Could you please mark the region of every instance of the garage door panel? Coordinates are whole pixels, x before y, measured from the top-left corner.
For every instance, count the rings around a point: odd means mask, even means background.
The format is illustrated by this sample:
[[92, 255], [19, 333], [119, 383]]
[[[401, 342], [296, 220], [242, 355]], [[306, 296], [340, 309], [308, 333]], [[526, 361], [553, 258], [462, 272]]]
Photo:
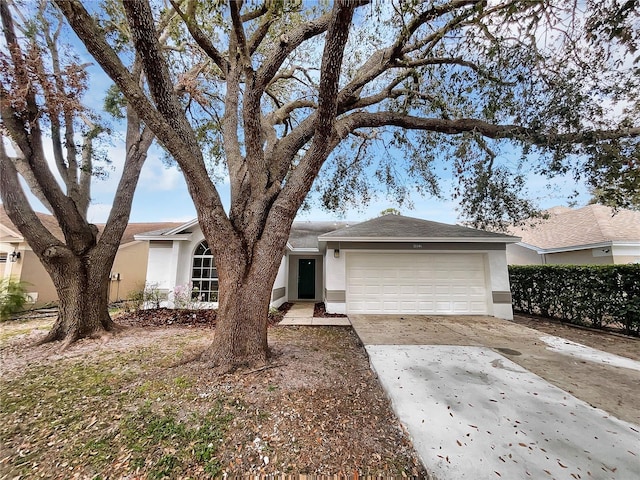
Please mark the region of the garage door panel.
[[364, 254], [354, 253], [347, 256], [347, 312], [352, 313], [423, 313], [446, 314], [487, 314], [487, 293], [485, 282], [484, 262], [482, 254]]

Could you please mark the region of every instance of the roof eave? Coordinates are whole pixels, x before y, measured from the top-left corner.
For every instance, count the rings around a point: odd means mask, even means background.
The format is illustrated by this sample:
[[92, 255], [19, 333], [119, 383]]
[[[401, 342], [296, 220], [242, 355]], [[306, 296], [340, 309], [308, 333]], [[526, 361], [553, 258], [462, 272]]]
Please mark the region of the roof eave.
[[524, 242], [520, 241], [515, 243], [518, 245], [518, 246], [532, 250], [539, 254], [544, 253], [544, 249], [542, 249], [534, 245]]
[[177, 234], [183, 230], [198, 225], [198, 220], [197, 218], [177, 227], [166, 232], [167, 235], [172, 235]]
[[452, 243], [516, 243], [522, 240], [518, 237], [512, 237], [508, 236], [504, 237], [339, 237], [335, 236], [327, 237], [321, 236], [317, 239], [321, 242], [346, 242], [395, 243], [417, 242], [422, 243], [441, 243], [445, 242]]
[[149, 235], [141, 234], [134, 235], [134, 239], [138, 241], [167, 241], [172, 240], [183, 241], [187, 241], [192, 239], [192, 233], [184, 234], [168, 234], [153, 235]]
[[538, 249], [539, 253], [546, 254], [560, 253], [565, 252], [583, 250], [587, 250], [596, 248], [600, 248], [618, 246], [640, 246], [640, 241], [605, 241], [591, 244], [577, 245], [544, 249], [542, 248]]
[[319, 249], [317, 248], [290, 248], [290, 253], [296, 254], [303, 253], [307, 254], [312, 253], [317, 254], [321, 253]]

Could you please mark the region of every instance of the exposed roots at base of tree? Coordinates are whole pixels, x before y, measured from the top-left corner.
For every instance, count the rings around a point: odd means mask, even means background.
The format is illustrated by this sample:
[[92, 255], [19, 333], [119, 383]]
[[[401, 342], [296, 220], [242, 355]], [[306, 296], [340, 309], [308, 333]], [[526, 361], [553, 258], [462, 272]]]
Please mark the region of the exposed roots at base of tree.
[[67, 332], [64, 331], [59, 317], [58, 316], [53, 327], [44, 337], [34, 342], [33, 346], [35, 347], [59, 341], [63, 342], [59, 348], [60, 352], [64, 352], [74, 343], [79, 340], [84, 338], [93, 339], [102, 339], [108, 336], [113, 336], [128, 329], [129, 327], [117, 324], [109, 318], [107, 326], [87, 334], [82, 335], [77, 329]]
[[168, 368], [174, 368], [188, 364], [194, 362], [202, 360], [203, 355], [206, 351], [204, 350], [198, 352], [194, 352], [186, 355], [179, 360], [170, 364]]
[[269, 366], [266, 358], [262, 356], [256, 356], [252, 358], [246, 358], [241, 361], [223, 361], [218, 357], [217, 359], [210, 351], [206, 350], [201, 354], [200, 359], [209, 365], [214, 373], [221, 375], [238, 373], [242, 373], [248, 371], [262, 369]]

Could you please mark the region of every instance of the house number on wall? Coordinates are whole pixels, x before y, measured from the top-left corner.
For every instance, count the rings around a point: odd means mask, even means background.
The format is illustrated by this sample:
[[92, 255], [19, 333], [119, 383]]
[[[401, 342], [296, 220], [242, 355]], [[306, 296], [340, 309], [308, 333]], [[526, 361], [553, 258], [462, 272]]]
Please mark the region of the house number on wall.
[[422, 244], [413, 244], [413, 248], [416, 249], [420, 249], [422, 248]]

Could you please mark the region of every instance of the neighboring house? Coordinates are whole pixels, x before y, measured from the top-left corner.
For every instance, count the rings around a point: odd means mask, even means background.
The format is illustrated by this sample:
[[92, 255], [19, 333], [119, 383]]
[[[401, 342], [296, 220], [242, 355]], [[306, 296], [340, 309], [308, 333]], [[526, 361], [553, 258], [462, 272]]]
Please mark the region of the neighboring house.
[[549, 218], [534, 220], [532, 225], [510, 229], [509, 233], [522, 238], [521, 242], [507, 246], [507, 260], [509, 264], [617, 264], [640, 263], [640, 212], [622, 209], [616, 212], [612, 208], [595, 204], [576, 209], [564, 207], [555, 207], [545, 212]]
[[[53, 284], [48, 274], [39, 260], [20, 233], [7, 216], [4, 209], [0, 204], [0, 278], [11, 278], [15, 281], [23, 282], [29, 295], [29, 303], [36, 307], [57, 303], [57, 295]], [[128, 225], [124, 233], [112, 270], [109, 294], [111, 302], [126, 299], [130, 292], [144, 288], [148, 256], [148, 242], [134, 240], [134, 235], [144, 232], [164, 228], [175, 227], [182, 224], [164, 222], [160, 223], [133, 223]], [[37, 213], [38, 217], [45, 227], [58, 238], [63, 239], [62, 231], [52, 215]], [[98, 223], [99, 231], [105, 226]]]
[[[396, 215], [387, 215], [352, 225], [341, 222], [294, 222], [286, 250], [272, 292], [272, 306], [278, 306], [287, 301], [324, 301], [329, 313], [408, 314], [480, 314], [512, 319], [511, 299], [506, 258], [506, 245], [520, 240], [516, 237]], [[168, 295], [170, 304], [172, 290], [191, 284], [202, 301], [212, 303], [217, 301], [218, 280], [215, 263], [197, 221], [193, 220], [177, 228], [138, 235], [135, 239], [149, 241], [148, 284], [154, 284]]]

